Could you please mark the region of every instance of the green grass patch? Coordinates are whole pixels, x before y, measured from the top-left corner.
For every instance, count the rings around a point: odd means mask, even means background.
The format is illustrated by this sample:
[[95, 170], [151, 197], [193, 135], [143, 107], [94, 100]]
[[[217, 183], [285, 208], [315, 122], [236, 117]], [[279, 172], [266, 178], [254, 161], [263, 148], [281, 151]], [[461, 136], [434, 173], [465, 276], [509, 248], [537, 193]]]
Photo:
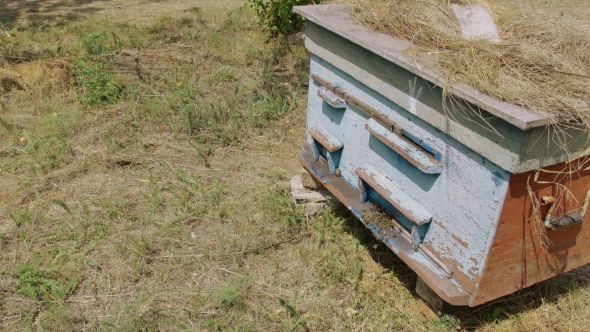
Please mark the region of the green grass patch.
[[88, 34], [82, 38], [80, 46], [76, 50], [78, 54], [73, 60], [72, 75], [78, 96], [82, 100], [92, 106], [113, 103], [119, 99], [123, 88], [117, 77], [116, 73], [109, 68], [109, 64], [112, 60], [113, 56], [113, 52], [117, 47], [118, 41], [113, 33], [114, 39], [110, 42], [105, 34]]
[[68, 296], [72, 294], [78, 285], [80, 281], [79, 277], [65, 277], [58, 272], [41, 268], [38, 264], [32, 265], [26, 264], [21, 266], [18, 270], [14, 272], [17, 279], [16, 285], [17, 291], [25, 295], [31, 299], [46, 306], [53, 304], [58, 304], [63, 305]]

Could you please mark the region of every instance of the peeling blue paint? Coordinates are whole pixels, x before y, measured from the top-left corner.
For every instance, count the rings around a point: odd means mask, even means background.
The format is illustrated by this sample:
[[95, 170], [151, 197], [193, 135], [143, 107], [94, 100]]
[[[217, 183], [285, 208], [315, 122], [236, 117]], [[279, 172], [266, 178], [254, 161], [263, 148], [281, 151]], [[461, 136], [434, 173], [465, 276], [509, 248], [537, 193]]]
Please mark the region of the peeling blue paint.
[[407, 138], [423, 149], [427, 152], [434, 156], [435, 159], [440, 162], [443, 162], [443, 157], [441, 153], [429, 145], [424, 141], [416, 136], [411, 134], [409, 131], [405, 130], [403, 132], [403, 136]]
[[319, 172], [315, 171], [313, 168], [309, 167], [309, 168], [315, 177], [316, 176], [318, 178], [325, 184], [329, 181], [328, 180], [327, 178], [322, 176]]
[[495, 184], [497, 187], [502, 185], [503, 183], [502, 175], [497, 173], [498, 172], [493, 172], [492, 175], [492, 180]]
[[[496, 165], [484, 159], [478, 154], [382, 96], [315, 55], [312, 55], [311, 72], [339, 87], [397, 123], [410, 135], [406, 136], [427, 151], [434, 154], [436, 160], [444, 160], [445, 166], [441, 174], [426, 174], [397, 154], [369, 133], [364, 127], [370, 119], [362, 112], [348, 103], [348, 108], [336, 111], [341, 115], [338, 122], [331, 120], [336, 110], [326, 113], [325, 103], [317, 94], [317, 85], [310, 80], [309, 104], [307, 124], [309, 128], [322, 126], [344, 144], [338, 165], [341, 177], [350, 183], [357, 184], [358, 178], [354, 172], [357, 168], [362, 168], [368, 163], [395, 182], [413, 200], [427, 208], [433, 217], [431, 222], [419, 229], [423, 242], [428, 244], [442, 257], [454, 261], [454, 268], [475, 281], [475, 274], [483, 265], [485, 257], [505, 195], [510, 174]], [[408, 230], [414, 224], [376, 195], [369, 190], [369, 199], [375, 202]], [[457, 242], [456, 238], [465, 243], [466, 247]], [[359, 211], [353, 212], [360, 219]]]

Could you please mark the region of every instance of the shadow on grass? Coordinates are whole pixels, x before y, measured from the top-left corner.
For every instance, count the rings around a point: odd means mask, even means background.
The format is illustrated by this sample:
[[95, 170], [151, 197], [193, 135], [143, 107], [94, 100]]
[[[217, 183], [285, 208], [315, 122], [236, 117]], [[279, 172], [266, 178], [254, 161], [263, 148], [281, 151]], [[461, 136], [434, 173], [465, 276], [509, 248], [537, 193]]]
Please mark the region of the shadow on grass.
[[78, 20], [87, 14], [91, 14], [104, 9], [90, 5], [96, 2], [105, 2], [100, 0], [69, 0], [55, 1], [39, 0], [33, 1], [11, 0], [0, 1], [0, 23], [6, 27], [13, 27], [19, 19], [24, 19], [28, 20], [32, 28], [37, 28], [45, 26], [60, 26], [72, 21]]
[[400, 282], [413, 293], [416, 297], [414, 289], [416, 282], [417, 274], [409, 267], [382, 242], [376, 238], [370, 230], [345, 207], [341, 204], [335, 204], [332, 208], [332, 213], [341, 218], [345, 221], [345, 230], [358, 239], [361, 244], [366, 247], [373, 260], [389, 272], [393, 272]]
[[[577, 269], [506, 296], [476, 307], [450, 307], [448, 313], [461, 319], [461, 329], [474, 330], [486, 324], [503, 322], [525, 312], [537, 309], [546, 304], [555, 303], [572, 292], [590, 285], [590, 267], [582, 267]], [[383, 243], [375, 238], [372, 232], [367, 228], [347, 209], [341, 204], [335, 204], [332, 208], [332, 213], [345, 221], [345, 230], [358, 239], [361, 244], [367, 249], [374, 261], [380, 265], [389, 272], [393, 272], [398, 279], [413, 295], [417, 299], [421, 299], [415, 292], [417, 274], [410, 268]]]

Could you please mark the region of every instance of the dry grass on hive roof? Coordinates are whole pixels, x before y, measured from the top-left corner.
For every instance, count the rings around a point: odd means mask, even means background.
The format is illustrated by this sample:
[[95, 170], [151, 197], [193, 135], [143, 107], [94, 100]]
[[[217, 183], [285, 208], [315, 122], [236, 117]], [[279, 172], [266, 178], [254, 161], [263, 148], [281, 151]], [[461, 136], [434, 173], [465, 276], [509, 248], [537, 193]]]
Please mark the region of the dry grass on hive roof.
[[[407, 53], [420, 63], [440, 72], [443, 76], [447, 96], [452, 94], [453, 85], [467, 85], [498, 99], [535, 110], [552, 119], [552, 123], [575, 125], [586, 130], [590, 129], [590, 109], [588, 103], [590, 99], [590, 25], [581, 17], [547, 5], [548, 1], [466, 0], [346, 0], [353, 6], [355, 19], [369, 28], [412, 42], [412, 46]], [[459, 23], [450, 8], [453, 3], [462, 4], [481, 3], [489, 10], [497, 25], [502, 41], [495, 43], [484, 40], [462, 40]]]

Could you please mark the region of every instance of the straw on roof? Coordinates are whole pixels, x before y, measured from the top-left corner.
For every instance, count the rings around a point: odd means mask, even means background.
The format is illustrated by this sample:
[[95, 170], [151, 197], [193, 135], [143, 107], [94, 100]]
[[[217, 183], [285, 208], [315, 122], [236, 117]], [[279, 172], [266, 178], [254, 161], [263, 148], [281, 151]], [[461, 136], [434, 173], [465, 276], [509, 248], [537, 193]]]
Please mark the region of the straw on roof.
[[[555, 15], [549, 12], [534, 12], [517, 5], [519, 1], [509, 2], [486, 0], [344, 0], [352, 4], [354, 17], [362, 24], [376, 31], [388, 34], [411, 42], [413, 46], [407, 52], [418, 62], [440, 72], [444, 77], [446, 93], [452, 95], [452, 87], [460, 84], [469, 85], [497, 99], [536, 110], [550, 118], [553, 124], [573, 125], [589, 131], [590, 124], [590, 29], [588, 25], [570, 16]], [[462, 40], [459, 23], [450, 8], [453, 3], [461, 4], [480, 3], [490, 11], [500, 33], [502, 41], [498, 43], [484, 40]]]

